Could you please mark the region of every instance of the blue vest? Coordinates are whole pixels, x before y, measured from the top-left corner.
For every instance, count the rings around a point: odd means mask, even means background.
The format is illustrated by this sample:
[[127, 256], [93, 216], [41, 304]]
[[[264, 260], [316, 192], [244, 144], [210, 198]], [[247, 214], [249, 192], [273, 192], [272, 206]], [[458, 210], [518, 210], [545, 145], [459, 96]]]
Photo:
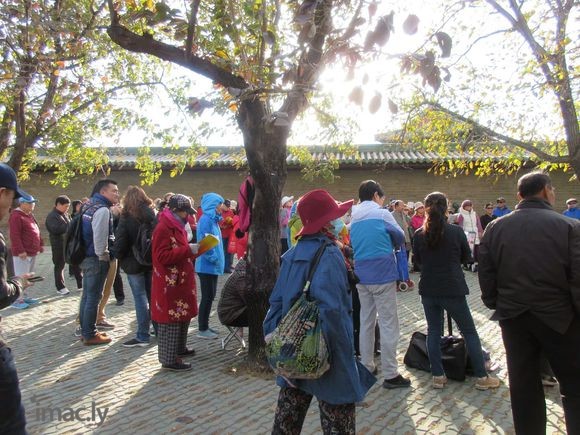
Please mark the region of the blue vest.
[[[86, 257], [97, 257], [94, 248], [92, 222], [94, 214], [98, 209], [104, 207], [108, 208], [112, 206], [112, 203], [103, 196], [97, 193], [90, 198], [89, 203], [85, 205], [81, 211], [82, 215], [82, 228], [83, 240], [85, 244]], [[110, 253], [114, 239], [113, 224], [113, 218], [111, 213], [109, 221], [108, 248]]]

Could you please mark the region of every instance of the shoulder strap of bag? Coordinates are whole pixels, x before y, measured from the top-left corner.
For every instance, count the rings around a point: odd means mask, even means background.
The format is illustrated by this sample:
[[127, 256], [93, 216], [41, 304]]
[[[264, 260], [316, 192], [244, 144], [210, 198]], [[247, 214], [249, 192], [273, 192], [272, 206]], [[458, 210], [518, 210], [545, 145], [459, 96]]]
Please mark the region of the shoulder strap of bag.
[[308, 298], [309, 292], [311, 282], [321, 257], [324, 251], [329, 244], [326, 240], [319, 248], [316, 253], [311, 262], [309, 273], [304, 287], [303, 292]]
[[452, 320], [452, 319], [449, 313], [447, 312], [446, 311], [447, 321], [448, 331], [448, 335], [451, 336], [453, 335]]

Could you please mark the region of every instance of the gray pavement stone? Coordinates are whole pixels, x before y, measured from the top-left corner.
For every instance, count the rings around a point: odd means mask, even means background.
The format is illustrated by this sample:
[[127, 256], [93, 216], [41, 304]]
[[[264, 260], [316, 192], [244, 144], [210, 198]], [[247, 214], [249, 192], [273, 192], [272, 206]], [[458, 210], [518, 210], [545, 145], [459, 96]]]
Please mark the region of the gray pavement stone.
[[[30, 290], [31, 295], [41, 299], [41, 303], [23, 311], [8, 308], [2, 311], [4, 336], [13, 350], [20, 379], [29, 432], [33, 434], [105, 434], [198, 433], [209, 434], [270, 433], [278, 392], [273, 378], [253, 377], [230, 370], [244, 357], [244, 352], [234, 348], [222, 351], [219, 340], [200, 340], [195, 337], [196, 321], [192, 322], [188, 342], [198, 353], [191, 359], [194, 369], [187, 373], [160, 372], [155, 338], [149, 348], [125, 349], [120, 344], [134, 336], [135, 317], [131, 291], [125, 279], [125, 306], [114, 306], [114, 296], [107, 308], [107, 316], [116, 327], [111, 345], [85, 348], [73, 335], [80, 294], [75, 289], [66, 297], [58, 295], [53, 287], [50, 250], [37, 259], [37, 273], [47, 278]], [[429, 373], [406, 369], [401, 362], [413, 331], [426, 331], [426, 324], [417, 292], [399, 293], [398, 299], [401, 333], [399, 356], [402, 373], [412, 379], [412, 389], [388, 391], [381, 387], [382, 379], [370, 390], [363, 406], [357, 406], [357, 432], [361, 434], [391, 433], [398, 434], [513, 434], [505, 356], [498, 325], [488, 320], [490, 313], [482, 304], [476, 274], [466, 273], [471, 292], [469, 302], [483, 344], [503, 367], [497, 374], [503, 385], [496, 391], [478, 392], [473, 387], [473, 378], [463, 383], [450, 381], [446, 389], [438, 391], [432, 389]], [[564, 433], [565, 428], [558, 388], [548, 388], [546, 395], [549, 434]], [[304, 424], [303, 434], [320, 433], [318, 406], [314, 399]], [[84, 420], [57, 421], [57, 410], [82, 409], [79, 416]], [[214, 311], [209, 325], [225, 334]], [[104, 421], [99, 423], [98, 413], [93, 420], [93, 408], [108, 412]], [[67, 277], [70, 288], [75, 288], [73, 280]]]

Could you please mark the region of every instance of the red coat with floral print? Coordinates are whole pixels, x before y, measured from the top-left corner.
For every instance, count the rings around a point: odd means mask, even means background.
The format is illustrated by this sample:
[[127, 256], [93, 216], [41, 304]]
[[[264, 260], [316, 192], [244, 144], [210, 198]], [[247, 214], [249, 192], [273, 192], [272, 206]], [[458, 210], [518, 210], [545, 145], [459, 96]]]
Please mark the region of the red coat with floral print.
[[153, 271], [151, 299], [151, 319], [160, 323], [172, 323], [189, 321], [198, 314], [196, 287], [193, 260], [196, 256], [190, 250], [187, 239], [187, 235], [182, 222], [178, 220], [167, 207], [158, 216], [158, 222], [154, 230], [152, 238], [152, 249]]

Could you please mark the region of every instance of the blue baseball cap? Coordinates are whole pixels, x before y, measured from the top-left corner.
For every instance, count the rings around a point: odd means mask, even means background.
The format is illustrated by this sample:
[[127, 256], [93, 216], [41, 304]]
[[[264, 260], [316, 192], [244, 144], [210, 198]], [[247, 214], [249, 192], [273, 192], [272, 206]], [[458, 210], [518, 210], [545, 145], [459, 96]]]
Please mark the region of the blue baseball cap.
[[25, 203], [36, 203], [38, 200], [32, 196], [30, 195], [26, 196], [22, 196], [18, 198], [18, 201], [20, 204]]
[[[13, 190], [15, 193], [15, 198], [24, 198], [30, 202], [35, 202], [34, 198], [30, 195], [20, 188], [18, 186], [16, 174], [12, 168], [6, 164], [0, 162], [0, 187], [4, 187]], [[30, 201], [31, 198], [34, 201]]]

